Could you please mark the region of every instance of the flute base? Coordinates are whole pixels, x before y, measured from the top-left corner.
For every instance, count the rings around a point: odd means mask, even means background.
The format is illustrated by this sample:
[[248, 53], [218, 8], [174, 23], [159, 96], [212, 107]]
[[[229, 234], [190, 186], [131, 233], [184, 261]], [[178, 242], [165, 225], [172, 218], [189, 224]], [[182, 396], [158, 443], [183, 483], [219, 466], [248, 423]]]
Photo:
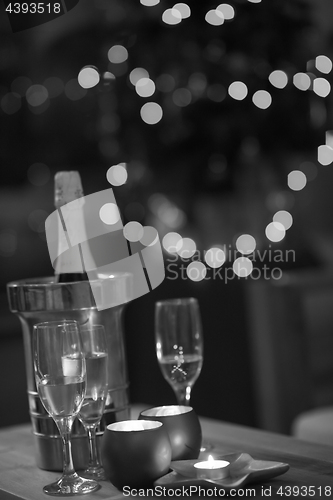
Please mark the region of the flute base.
[[97, 480], [95, 481], [105, 480], [107, 479], [105, 473], [105, 472], [102, 466], [97, 466], [99, 467], [95, 467], [87, 469], [80, 473], [83, 478]]
[[82, 478], [75, 473], [70, 476], [66, 477], [62, 476], [59, 480], [44, 487], [42, 491], [46, 494], [54, 496], [69, 496], [86, 494], [94, 492], [100, 489], [100, 485], [96, 481]]

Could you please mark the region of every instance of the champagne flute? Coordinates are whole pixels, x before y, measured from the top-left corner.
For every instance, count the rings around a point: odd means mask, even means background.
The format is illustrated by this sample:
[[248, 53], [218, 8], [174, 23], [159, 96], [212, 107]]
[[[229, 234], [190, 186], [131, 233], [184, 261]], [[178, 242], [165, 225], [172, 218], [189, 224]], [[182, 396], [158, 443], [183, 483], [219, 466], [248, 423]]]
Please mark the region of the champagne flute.
[[180, 299], [164, 300], [156, 303], [155, 312], [155, 328], [156, 350], [158, 362], [163, 375], [174, 391], [179, 405], [190, 405], [191, 391], [192, 387], [199, 375], [201, 371], [203, 360], [203, 340], [199, 306], [196, 298], [178, 298]]
[[88, 325], [81, 328], [81, 336], [83, 344], [83, 350], [86, 362], [87, 384], [85, 397], [79, 413], [79, 418], [87, 432], [89, 443], [89, 462], [88, 467], [83, 473], [84, 477], [102, 480], [106, 479], [104, 470], [99, 461], [96, 438], [96, 429], [100, 421], [104, 411], [108, 390], [108, 365], [107, 342], [104, 327], [101, 325]]
[[82, 478], [75, 472], [72, 459], [70, 435], [73, 423], [81, 407], [84, 398], [86, 381], [86, 365], [83, 353], [78, 324], [75, 320], [63, 320], [35, 324], [33, 330], [34, 364], [36, 384], [41, 401], [46, 410], [54, 420], [59, 430], [63, 445], [63, 474], [59, 480], [44, 487], [43, 491], [47, 494], [58, 496], [63, 495], [72, 495], [88, 493], [95, 491], [101, 486], [95, 481]]

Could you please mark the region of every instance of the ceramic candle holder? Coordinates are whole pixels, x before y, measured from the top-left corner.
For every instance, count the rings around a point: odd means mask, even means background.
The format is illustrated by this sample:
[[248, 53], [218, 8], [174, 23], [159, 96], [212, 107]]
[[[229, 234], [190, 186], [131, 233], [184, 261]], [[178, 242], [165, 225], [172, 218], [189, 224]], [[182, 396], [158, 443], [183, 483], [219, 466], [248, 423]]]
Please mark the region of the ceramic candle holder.
[[101, 452], [102, 463], [107, 477], [118, 489], [128, 486], [132, 488], [146, 488], [152, 485], [155, 480], [166, 474], [169, 470], [171, 459], [171, 446], [167, 431], [162, 423], [158, 421], [131, 420], [111, 424], [107, 426], [102, 439]]
[[199, 456], [202, 439], [202, 435], [200, 423], [198, 418], [192, 407], [186, 406], [171, 405], [169, 406], [162, 406], [151, 408], [140, 413], [139, 419], [159, 421], [163, 423], [169, 435], [172, 451], [172, 460], [179, 460], [194, 459]]

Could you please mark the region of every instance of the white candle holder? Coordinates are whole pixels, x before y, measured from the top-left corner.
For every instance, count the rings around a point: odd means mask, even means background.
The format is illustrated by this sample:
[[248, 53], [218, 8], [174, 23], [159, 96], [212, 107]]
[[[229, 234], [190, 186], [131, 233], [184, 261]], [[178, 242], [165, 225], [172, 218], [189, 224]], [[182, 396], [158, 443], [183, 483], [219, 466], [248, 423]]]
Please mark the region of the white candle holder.
[[165, 406], [161, 406], [148, 409], [141, 412], [139, 419], [144, 419], [158, 421], [163, 423], [169, 435], [172, 451], [172, 461], [179, 460], [197, 459], [199, 455], [202, 441], [202, 435], [200, 423], [198, 417], [192, 407], [180, 405], [169, 405]]
[[171, 460], [171, 446], [167, 431], [162, 423], [158, 421], [134, 420], [128, 420], [111, 424], [107, 426], [102, 439], [101, 454], [102, 462], [106, 475], [110, 480], [118, 489], [122, 489], [125, 485], [135, 488], [146, 488], [151, 487], [154, 481], [164, 475], [168, 472]]

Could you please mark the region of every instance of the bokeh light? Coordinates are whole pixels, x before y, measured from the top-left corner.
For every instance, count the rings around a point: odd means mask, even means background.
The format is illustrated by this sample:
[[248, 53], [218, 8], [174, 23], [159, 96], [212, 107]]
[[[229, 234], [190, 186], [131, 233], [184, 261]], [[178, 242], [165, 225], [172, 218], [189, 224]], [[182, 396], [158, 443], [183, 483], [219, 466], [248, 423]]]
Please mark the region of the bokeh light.
[[307, 181], [306, 175], [302, 171], [298, 170], [293, 170], [295, 171], [291, 171], [288, 175], [288, 184], [289, 188], [295, 191], [299, 191], [303, 189], [306, 185]]
[[101, 208], [99, 212], [100, 219], [106, 224], [108, 225], [112, 225], [117, 223], [120, 219], [120, 215], [119, 210], [116, 204], [114, 203], [105, 203]]
[[192, 95], [190, 91], [188, 89], [184, 88], [179, 88], [174, 91], [172, 95], [172, 99], [175, 105], [179, 106], [180, 107], [185, 107], [191, 103], [192, 99]]
[[49, 108], [50, 104], [50, 99], [47, 99], [44, 103], [38, 106], [30, 106], [29, 104], [29, 109], [33, 114], [38, 115], [43, 113]]
[[108, 51], [108, 58], [111, 63], [118, 64], [125, 62], [128, 58], [128, 52], [126, 48], [122, 45], [113, 45]]
[[295, 74], [293, 78], [293, 82], [294, 86], [300, 90], [305, 91], [309, 89], [311, 85], [311, 80], [308, 74], [300, 72], [296, 74]]
[[78, 75], [78, 82], [81, 86], [81, 87], [85, 89], [92, 88], [98, 84], [100, 80], [100, 75], [97, 69], [93, 66], [85, 66], [85, 67], [81, 69]]
[[257, 90], [253, 95], [252, 100], [255, 105], [259, 108], [262, 109], [266, 109], [270, 106], [272, 102], [272, 98], [270, 93], [264, 90]]
[[170, 92], [174, 89], [176, 84], [175, 80], [173, 76], [169, 74], [160, 74], [156, 81], [156, 85], [159, 91], [164, 92]]
[[233, 7], [229, 4], [224, 3], [217, 6], [216, 11], [218, 11], [222, 13], [223, 17], [225, 20], [229, 20], [233, 19], [235, 15], [235, 11]]
[[153, 95], [155, 91], [155, 84], [150, 78], [144, 77], [145, 78], [140, 78], [135, 85], [135, 89], [137, 94], [141, 97], [149, 97]]
[[184, 3], [176, 3], [173, 8], [177, 10], [181, 15], [181, 18], [184, 19], [189, 18], [191, 14], [191, 11], [190, 6]]
[[145, 246], [152, 246], [157, 243], [159, 237], [157, 231], [154, 227], [150, 226], [144, 226], [143, 229], [143, 235], [140, 239], [140, 242]]
[[236, 275], [242, 278], [244, 278], [248, 276], [252, 273], [253, 269], [253, 265], [251, 261], [251, 260], [246, 257], [243, 256], [236, 259], [233, 264], [233, 270]]
[[242, 100], [247, 96], [248, 92], [248, 90], [246, 84], [240, 81], [233, 81], [235, 82], [231, 83], [228, 89], [228, 92], [231, 97], [236, 100]]
[[78, 79], [71, 79], [66, 83], [65, 88], [65, 93], [66, 97], [73, 101], [76, 101], [81, 99], [87, 94], [87, 90], [82, 88], [79, 84], [77, 80]]
[[163, 223], [171, 228], [179, 228], [184, 225], [186, 220], [186, 216], [184, 212], [180, 209], [172, 202], [165, 196], [157, 193], [149, 197], [148, 202], [149, 207], [152, 212], [159, 217], [159, 218]]
[[177, 253], [178, 249], [180, 249], [182, 244], [182, 239], [181, 235], [175, 232], [169, 232], [163, 237], [162, 241], [162, 245], [165, 250], [170, 253]]
[[163, 111], [160, 105], [154, 102], [148, 102], [141, 107], [140, 113], [142, 120], [146, 123], [152, 125], [157, 123], [161, 120], [163, 115]]
[[209, 157], [208, 164], [208, 173], [209, 179], [213, 182], [218, 182], [222, 180], [226, 177], [227, 173], [227, 161], [224, 155], [214, 154]]
[[37, 84], [35, 85], [30, 86], [26, 93], [26, 99], [30, 106], [35, 107], [42, 105], [48, 98], [48, 92], [46, 88], [42, 85]]
[[123, 231], [124, 236], [127, 240], [131, 242], [135, 242], [140, 241], [144, 234], [144, 230], [143, 227], [139, 222], [135, 221], [130, 221], [124, 226]]
[[330, 147], [326, 145], [322, 145], [318, 147], [318, 162], [323, 165], [328, 165], [332, 163], [333, 161], [333, 148]]
[[174, 8], [169, 8], [164, 11], [162, 15], [162, 21], [167, 24], [170, 25], [175, 25], [180, 23], [182, 19], [181, 13], [176, 9]]
[[158, 210], [157, 214], [164, 224], [173, 229], [177, 229], [183, 226], [186, 221], [186, 216], [184, 212], [176, 206], [170, 202], [166, 202], [161, 205]]
[[286, 190], [282, 191], [274, 191], [269, 194], [266, 199], [266, 205], [268, 209], [272, 211], [282, 209], [291, 209], [295, 202], [295, 196], [289, 191]]
[[315, 60], [315, 67], [322, 73], [323, 73], [327, 74], [331, 72], [333, 65], [331, 59], [324, 55], [319, 55], [321, 56], [317, 56]]
[[263, 0], [247, 0], [251, 3], [259, 3]]
[[283, 210], [279, 210], [281, 211], [276, 212], [273, 217], [273, 222], [281, 223], [284, 227], [286, 231], [287, 230], [291, 227], [293, 223], [293, 218], [289, 211]]
[[5, 113], [9, 115], [11, 115], [17, 112], [21, 107], [21, 97], [18, 93], [14, 92], [9, 92], [4, 95], [1, 100], [0, 104], [1, 110]]
[[154, 6], [159, 4], [160, 0], [140, 0], [140, 3], [145, 6], [152, 7], [150, 6]]
[[197, 248], [195, 243], [193, 239], [189, 238], [183, 238], [179, 244], [179, 248], [177, 250], [178, 255], [183, 258], [188, 258], [192, 257], [195, 253]]
[[19, 94], [19, 96], [24, 97], [26, 94], [26, 92], [31, 85], [32, 85], [32, 81], [28, 77], [24, 76], [20, 76], [16, 78], [15, 78], [11, 84], [11, 91], [14, 93]]
[[116, 79], [115, 75], [112, 72], [108, 71], [107, 71], [102, 74], [102, 82], [104, 87], [107, 87], [111, 85], [111, 83], [115, 81]]
[[28, 224], [31, 229], [36, 232], [41, 233], [45, 231], [45, 221], [49, 214], [44, 210], [42, 209], [36, 209], [31, 212], [28, 217]]
[[227, 92], [224, 86], [220, 84], [213, 84], [208, 87], [207, 92], [207, 97], [211, 100], [215, 102], [222, 102], [225, 98], [227, 94]]
[[143, 78], [149, 78], [149, 74], [148, 71], [143, 68], [139, 67], [137, 67], [132, 70], [129, 75], [129, 79], [133, 86], [135, 86], [138, 81]]
[[207, 12], [205, 16], [205, 19], [207, 23], [213, 26], [219, 26], [223, 24], [224, 22], [224, 18], [223, 14], [219, 10], [213, 9]]
[[286, 232], [285, 228], [282, 223], [276, 222], [270, 222], [266, 227], [265, 232], [266, 236], [269, 240], [273, 242], [277, 242], [282, 241], [285, 236]]
[[226, 47], [224, 42], [219, 38], [220, 39], [214, 39], [210, 41], [207, 45], [205, 49], [205, 57], [211, 62], [216, 63], [220, 63], [221, 59], [226, 52]]
[[313, 82], [313, 91], [319, 96], [324, 98], [327, 97], [331, 90], [331, 86], [329, 82], [324, 78], [315, 78]]
[[109, 183], [114, 186], [120, 186], [126, 183], [128, 175], [126, 167], [122, 164], [117, 164], [119, 165], [114, 165], [110, 167], [107, 171], [106, 176]]
[[151, 211], [155, 214], [160, 216], [160, 210], [161, 210], [163, 206], [168, 206], [170, 202], [169, 201], [167, 197], [163, 194], [157, 193], [151, 195], [148, 199], [148, 205]]
[[280, 70], [276, 70], [272, 72], [271, 72], [269, 76], [269, 80], [272, 85], [277, 88], [282, 89], [287, 85], [288, 81], [288, 77], [286, 73], [284, 71]]
[[188, 83], [188, 86], [192, 94], [196, 96], [201, 96], [204, 92], [207, 86], [207, 78], [205, 74], [200, 72], [195, 72], [190, 75]]
[[43, 163], [32, 163], [34, 164], [30, 165], [27, 171], [27, 176], [30, 183], [35, 186], [44, 186], [49, 180], [51, 176], [51, 173], [49, 167]]
[[244, 234], [240, 236], [239, 236], [236, 241], [236, 247], [239, 252], [246, 255], [254, 252], [254, 251], [256, 247], [256, 241], [254, 237], [252, 235], [248, 234]]
[[205, 265], [201, 262], [195, 261], [189, 264], [186, 270], [187, 275], [190, 280], [197, 282], [202, 281], [205, 277], [207, 273], [207, 269]]
[[16, 251], [18, 246], [18, 239], [16, 231], [12, 230], [4, 230], [0, 232], [0, 256], [3, 257], [10, 257], [15, 254]]
[[63, 81], [58, 77], [48, 77], [43, 83], [44, 87], [46, 88], [48, 92], [49, 98], [55, 98], [62, 94], [64, 91], [65, 86]]
[[217, 247], [212, 247], [206, 252], [204, 257], [206, 264], [212, 268], [217, 268], [221, 267], [224, 263], [226, 259], [225, 253], [221, 248]]

